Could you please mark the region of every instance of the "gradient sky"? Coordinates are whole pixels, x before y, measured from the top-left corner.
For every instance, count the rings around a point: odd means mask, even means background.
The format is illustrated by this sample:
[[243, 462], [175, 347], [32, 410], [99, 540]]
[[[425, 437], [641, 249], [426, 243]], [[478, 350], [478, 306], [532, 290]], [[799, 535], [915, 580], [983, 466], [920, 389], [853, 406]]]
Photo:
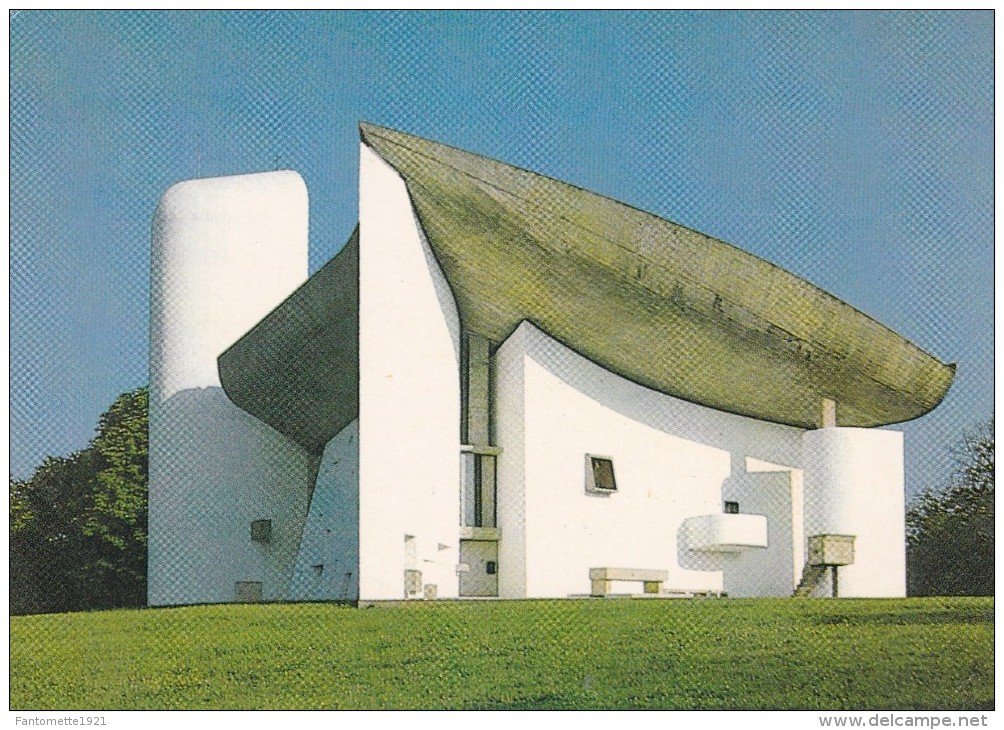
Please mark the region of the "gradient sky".
[[947, 446], [993, 413], [993, 12], [323, 12], [18, 12], [11, 18], [11, 474], [23, 479], [48, 455], [63, 455], [87, 445], [99, 416], [119, 393], [147, 383], [149, 224], [160, 193], [178, 180], [283, 168], [300, 171], [310, 190], [312, 272], [338, 251], [355, 225], [359, 120], [370, 121], [464, 148], [593, 190], [736, 244], [821, 286], [959, 369], [949, 396], [933, 413], [900, 427], [906, 432], [908, 494], [943, 481], [952, 462]]

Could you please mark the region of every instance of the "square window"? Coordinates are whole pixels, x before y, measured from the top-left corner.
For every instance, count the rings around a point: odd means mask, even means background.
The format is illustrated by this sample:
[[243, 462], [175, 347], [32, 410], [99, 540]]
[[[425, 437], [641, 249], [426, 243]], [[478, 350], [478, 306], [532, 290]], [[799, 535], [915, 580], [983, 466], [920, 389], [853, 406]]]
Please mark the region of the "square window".
[[724, 501], [724, 507], [723, 512], [726, 514], [739, 514], [739, 503], [736, 501]]
[[269, 543], [271, 535], [271, 520], [269, 519], [251, 521], [251, 540], [255, 542], [264, 543]]
[[587, 491], [597, 493], [612, 493], [617, 491], [616, 481], [612, 459], [608, 457], [593, 456], [589, 455], [587, 459], [587, 476], [586, 487]]

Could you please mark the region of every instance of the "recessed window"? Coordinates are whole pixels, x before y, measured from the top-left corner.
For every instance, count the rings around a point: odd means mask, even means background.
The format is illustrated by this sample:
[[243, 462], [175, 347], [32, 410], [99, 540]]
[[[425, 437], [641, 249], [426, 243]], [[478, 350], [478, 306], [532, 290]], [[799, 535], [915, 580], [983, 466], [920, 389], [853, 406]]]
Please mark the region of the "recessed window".
[[405, 597], [416, 595], [422, 591], [422, 575], [421, 571], [410, 569], [404, 570], [405, 586]]
[[271, 536], [271, 520], [269, 519], [251, 521], [251, 540], [260, 543], [269, 543]]
[[606, 457], [587, 455], [586, 491], [596, 493], [604, 493], [609, 494], [617, 491], [613, 462], [611, 458]]
[[496, 456], [489, 454], [465, 452], [461, 454], [461, 522], [462, 526], [483, 527], [496, 527]]
[[723, 512], [726, 514], [739, 514], [739, 503], [736, 501], [724, 501], [724, 507]]
[[263, 598], [262, 582], [258, 581], [239, 581], [235, 583], [235, 602], [242, 603], [253, 603], [262, 602]]

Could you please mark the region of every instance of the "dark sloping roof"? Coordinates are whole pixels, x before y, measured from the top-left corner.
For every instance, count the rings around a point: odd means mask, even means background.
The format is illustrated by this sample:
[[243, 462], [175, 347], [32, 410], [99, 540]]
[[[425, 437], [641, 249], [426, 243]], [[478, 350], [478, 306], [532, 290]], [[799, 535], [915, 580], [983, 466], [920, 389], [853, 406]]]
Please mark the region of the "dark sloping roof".
[[224, 391], [235, 404], [286, 435], [312, 453], [320, 452], [329, 440], [358, 416], [359, 357], [358, 353], [359, 239], [358, 228], [340, 252], [281, 304], [218, 358], [219, 372]]
[[954, 366], [942, 363], [881, 324], [797, 276], [726, 243], [594, 193], [484, 157], [385, 128], [361, 124], [362, 140], [402, 175], [428, 239], [456, 297], [463, 326], [500, 343], [524, 320], [529, 320], [556, 339], [613, 372], [661, 392], [726, 411], [807, 429], [820, 426], [822, 398], [837, 400], [839, 425], [873, 426], [913, 419], [934, 408], [942, 400], [954, 376]]

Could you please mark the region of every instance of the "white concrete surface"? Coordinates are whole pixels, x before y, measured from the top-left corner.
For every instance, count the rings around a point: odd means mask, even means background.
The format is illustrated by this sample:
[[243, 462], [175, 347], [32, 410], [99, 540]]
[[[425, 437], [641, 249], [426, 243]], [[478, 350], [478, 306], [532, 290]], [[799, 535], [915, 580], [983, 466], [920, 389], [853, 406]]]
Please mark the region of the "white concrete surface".
[[345, 428], [328, 443], [321, 458], [303, 534], [299, 547], [294, 574], [289, 593], [290, 600], [354, 600], [358, 597], [359, 575], [358, 541], [359, 537], [359, 474], [358, 419]]
[[767, 545], [761, 549], [745, 551], [736, 554], [733, 560], [723, 565], [724, 573], [724, 589], [732, 597], [758, 596], [790, 596], [794, 588], [793, 570], [795, 544], [793, 538], [793, 484], [790, 472], [741, 472], [743, 462], [733, 462], [734, 472], [723, 489], [723, 499], [739, 502], [740, 512], [764, 515], [767, 521]]
[[[782, 485], [786, 484], [790, 502], [787, 516], [778, 515], [782, 521], [790, 523], [791, 591], [788, 591], [784, 584], [779, 584], [779, 591], [784, 590], [778, 595], [788, 595], [800, 581], [806, 558], [806, 541], [804, 529], [804, 469], [775, 464], [747, 456], [745, 463], [746, 470], [749, 474], [766, 473], [784, 474]], [[778, 547], [775, 540], [768, 546], [773, 550]], [[784, 504], [775, 507], [783, 511]], [[741, 576], [743, 566], [739, 566]]]
[[360, 397], [359, 438], [360, 600], [402, 599], [406, 561], [422, 572], [423, 585], [435, 585], [438, 597], [457, 597], [459, 551], [460, 323], [453, 297], [417, 221], [404, 184], [398, 173], [363, 144], [360, 153]]
[[308, 273], [308, 195], [302, 178], [293, 171], [276, 172], [185, 181], [172, 186], [163, 195], [153, 218], [151, 262], [151, 393], [160, 403], [183, 389], [220, 386], [216, 358], [306, 280]]
[[[614, 375], [554, 341], [530, 323], [523, 323], [494, 355], [496, 433], [503, 452], [499, 458], [500, 596], [505, 597], [554, 597], [589, 593], [588, 569], [612, 566], [670, 571], [665, 589], [723, 590], [722, 563], [708, 566], [705, 557], [687, 549], [680, 533], [685, 518], [722, 512], [722, 487], [736, 463], [744, 473], [744, 456], [798, 467], [802, 440], [800, 430], [715, 411], [655, 392]], [[617, 492], [606, 496], [586, 492], [583, 461], [586, 453], [613, 458]], [[783, 579], [790, 582], [790, 555]]]
[[[151, 432], [149, 494], [148, 597], [150, 606], [234, 601], [236, 582], [261, 582], [263, 600], [285, 600], [308, 506], [309, 488], [316, 462], [295, 444], [232, 404], [220, 387], [183, 390], [151, 410]], [[252, 520], [271, 519], [271, 541], [267, 544], [253, 543], [249, 533]]]
[[684, 544], [691, 550], [715, 552], [737, 553], [747, 549], [767, 547], [767, 519], [765, 515], [751, 514], [712, 514], [688, 518], [683, 522]]
[[894, 430], [835, 427], [805, 432], [803, 439], [805, 478], [805, 538], [818, 534], [854, 535], [855, 563], [839, 568], [839, 593], [841, 597], [903, 597], [906, 591], [905, 560], [905, 512], [903, 446], [903, 434]]
[[[285, 599], [307, 506], [310, 479], [316, 462], [298, 446], [230, 403], [219, 384], [216, 357], [293, 291], [307, 277], [307, 195], [302, 179], [293, 172], [280, 172], [183, 182], [170, 188], [161, 199], [152, 223], [148, 600], [151, 605], [233, 601], [236, 582], [262, 582], [264, 600]], [[263, 545], [250, 541], [250, 522], [257, 519], [272, 519], [272, 541]]]

